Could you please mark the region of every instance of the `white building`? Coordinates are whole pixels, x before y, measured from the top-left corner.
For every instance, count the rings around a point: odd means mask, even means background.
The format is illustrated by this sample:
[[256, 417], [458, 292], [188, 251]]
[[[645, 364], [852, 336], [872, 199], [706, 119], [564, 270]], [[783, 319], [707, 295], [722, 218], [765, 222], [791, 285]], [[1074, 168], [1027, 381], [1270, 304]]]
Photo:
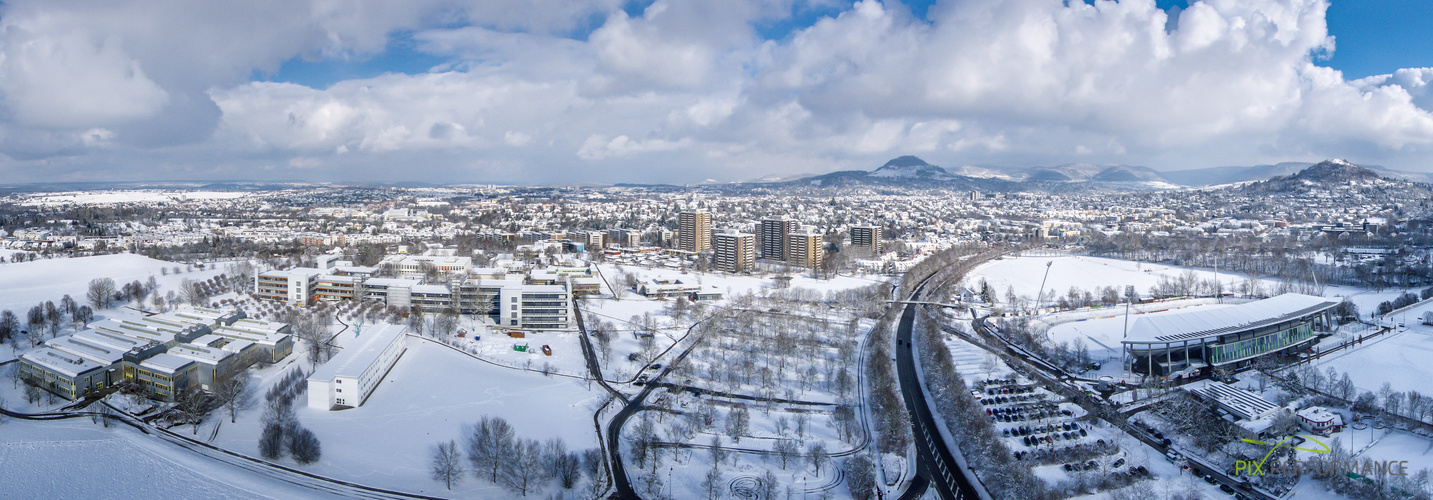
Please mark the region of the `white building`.
[[1337, 432], [1341, 431], [1344, 424], [1341, 415], [1333, 412], [1323, 407], [1313, 406], [1301, 410], [1296, 413], [1301, 427], [1310, 432], [1326, 435], [1332, 432]]
[[309, 407], [325, 409], [354, 408], [363, 404], [406, 349], [405, 344], [404, 327], [393, 325], [382, 325], [359, 331], [356, 343], [344, 347], [342, 351], [319, 368], [307, 378]]

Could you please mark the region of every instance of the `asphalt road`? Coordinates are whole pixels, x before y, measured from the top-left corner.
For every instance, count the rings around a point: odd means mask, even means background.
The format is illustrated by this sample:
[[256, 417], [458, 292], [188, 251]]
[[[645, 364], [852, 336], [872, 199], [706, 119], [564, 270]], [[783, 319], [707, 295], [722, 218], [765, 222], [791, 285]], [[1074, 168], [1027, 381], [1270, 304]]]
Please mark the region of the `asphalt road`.
[[[973, 500], [979, 498], [961, 470], [939, 432], [933, 413], [924, 397], [915, 371], [912, 341], [913, 324], [917, 305], [907, 304], [900, 320], [896, 336], [897, 346], [897, 371], [901, 389], [911, 421], [917, 454], [917, 478], [900, 498], [907, 499], [917, 498], [926, 491], [925, 482], [937, 492], [941, 498], [949, 500]], [[919, 288], [909, 300], [917, 300], [920, 294]]]

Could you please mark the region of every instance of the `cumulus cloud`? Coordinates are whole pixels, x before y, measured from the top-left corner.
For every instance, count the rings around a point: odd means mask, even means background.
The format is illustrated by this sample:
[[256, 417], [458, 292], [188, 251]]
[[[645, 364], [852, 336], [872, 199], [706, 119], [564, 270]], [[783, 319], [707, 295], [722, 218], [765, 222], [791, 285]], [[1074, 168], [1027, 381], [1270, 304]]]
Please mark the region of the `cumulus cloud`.
[[[162, 154], [231, 158], [340, 177], [392, 160], [421, 165], [402, 173], [447, 180], [500, 173], [505, 181], [545, 181], [564, 174], [580, 180], [672, 182], [870, 167], [894, 155], [917, 153], [936, 163], [1052, 164], [1073, 161], [1114, 162], [1178, 168], [1339, 156], [1413, 169], [1424, 163], [1433, 134], [1433, 69], [1408, 69], [1353, 81], [1315, 62], [1336, 48], [1325, 19], [1327, 0], [1201, 0], [1182, 10], [1160, 11], [1151, 0], [1076, 2], [1045, 0], [939, 1], [919, 20], [900, 4], [864, 0], [843, 8], [777, 0], [706, 2], [655, 1], [636, 14], [619, 10], [620, 2], [541, 1], [538, 9], [518, 1], [417, 0], [410, 2], [266, 1], [214, 5], [175, 1], [140, 10], [125, 2], [18, 2], [7, 3], [0, 18], [0, 152], [21, 160], [99, 151], [136, 162]], [[398, 31], [409, 33], [418, 50], [447, 61], [427, 74], [384, 74], [319, 88], [246, 80], [293, 58], [359, 58], [382, 51]], [[757, 27], [791, 21], [791, 13], [830, 7], [833, 13], [776, 40], [762, 39]]]

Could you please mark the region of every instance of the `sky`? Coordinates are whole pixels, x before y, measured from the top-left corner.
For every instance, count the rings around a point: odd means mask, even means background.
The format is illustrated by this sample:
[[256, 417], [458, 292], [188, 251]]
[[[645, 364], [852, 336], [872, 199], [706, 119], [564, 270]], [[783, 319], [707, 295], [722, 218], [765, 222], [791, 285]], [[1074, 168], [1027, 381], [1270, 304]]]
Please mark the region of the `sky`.
[[4, 0], [0, 16], [0, 183], [56, 181], [221, 180], [531, 184], [737, 181], [877, 167], [895, 156], [914, 154], [936, 165], [1044, 166], [1077, 163], [1136, 165], [1168, 170], [1337, 158], [1410, 171], [1433, 171], [1433, 34], [1433, 3], [1425, 0], [922, 0], [900, 1], [786, 0], [256, 0], [230, 3], [176, 0]]

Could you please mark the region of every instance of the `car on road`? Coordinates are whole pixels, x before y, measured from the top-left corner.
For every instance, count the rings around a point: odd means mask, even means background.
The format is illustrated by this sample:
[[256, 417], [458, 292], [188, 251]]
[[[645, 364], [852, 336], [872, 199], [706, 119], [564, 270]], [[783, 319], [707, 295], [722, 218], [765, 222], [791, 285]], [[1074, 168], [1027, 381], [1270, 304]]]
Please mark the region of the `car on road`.
[[1211, 484], [1217, 484], [1217, 482], [1213, 476], [1209, 474], [1204, 474], [1203, 479], [1206, 483]]
[[650, 370], [657, 370], [662, 369], [663, 365], [659, 363], [654, 363], [647, 368]]
[[1226, 484], [1221, 484], [1219, 489], [1225, 493], [1231, 495], [1235, 493], [1233, 488]]
[[1163, 446], [1168, 447], [1172, 445], [1172, 441], [1168, 438], [1164, 438], [1161, 442]]

